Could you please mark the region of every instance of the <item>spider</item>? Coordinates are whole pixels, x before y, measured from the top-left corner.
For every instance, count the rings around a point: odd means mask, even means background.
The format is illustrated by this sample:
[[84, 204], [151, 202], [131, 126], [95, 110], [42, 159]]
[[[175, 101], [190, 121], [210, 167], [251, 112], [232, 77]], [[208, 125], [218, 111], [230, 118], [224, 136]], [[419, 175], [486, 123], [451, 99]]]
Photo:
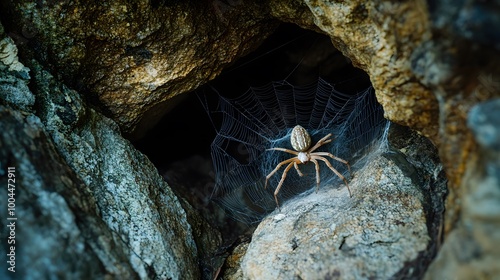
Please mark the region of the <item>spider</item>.
[[312, 161], [315, 165], [316, 175], [316, 185], [317, 183], [316, 191], [318, 191], [320, 182], [319, 165], [318, 160], [323, 161], [337, 176], [343, 180], [349, 192], [349, 195], [352, 196], [347, 181], [344, 176], [337, 171], [325, 157], [326, 156], [343, 163], [346, 164], [350, 174], [350, 165], [346, 160], [339, 158], [327, 152], [313, 152], [323, 145], [332, 142], [331, 133], [319, 140], [315, 145], [310, 148], [311, 144], [311, 138], [306, 129], [299, 125], [296, 125], [292, 131], [290, 139], [293, 150], [282, 148], [271, 148], [266, 150], [274, 150], [281, 151], [292, 154], [296, 156], [281, 162], [275, 167], [275, 169], [266, 176], [265, 188], [267, 187], [268, 181], [282, 166], [288, 164], [284, 170], [283, 174], [275, 191], [274, 196], [278, 208], [279, 210], [279, 205], [277, 196], [283, 184], [289, 170], [294, 167], [300, 177], [304, 175], [299, 169], [298, 164], [305, 164]]

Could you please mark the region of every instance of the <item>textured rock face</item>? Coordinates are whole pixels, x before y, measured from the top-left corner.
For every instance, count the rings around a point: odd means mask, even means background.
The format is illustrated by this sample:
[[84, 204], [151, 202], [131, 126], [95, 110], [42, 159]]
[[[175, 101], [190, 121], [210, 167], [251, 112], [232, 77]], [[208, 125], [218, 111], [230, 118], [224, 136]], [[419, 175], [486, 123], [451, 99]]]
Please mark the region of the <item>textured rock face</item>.
[[437, 258], [431, 266], [425, 279], [437, 279], [445, 277], [456, 279], [496, 279], [500, 274], [500, 265], [498, 261], [500, 257], [500, 236], [498, 232], [498, 226], [500, 222], [500, 116], [500, 99], [495, 99], [490, 101], [478, 104], [472, 108], [468, 116], [468, 125], [472, 131], [479, 146], [479, 153], [470, 160], [474, 163], [467, 172], [463, 191], [464, 197], [462, 209], [462, 215], [457, 226], [449, 235]]
[[357, 65], [369, 73], [379, 101], [384, 107], [386, 117], [395, 122], [407, 125], [422, 132], [426, 136], [435, 137], [437, 130], [437, 104], [433, 93], [415, 81], [408, 59], [415, 47], [430, 36], [423, 11], [425, 7], [423, 3], [418, 1], [408, 1], [400, 3], [392, 3], [384, 1], [351, 1], [334, 4], [330, 4], [325, 1], [306, 1], [314, 15], [316, 24], [324, 31], [330, 35], [338, 48]]
[[[351, 277], [355, 279], [364, 277], [389, 278], [403, 268], [405, 262], [410, 262], [417, 258], [418, 254], [426, 250], [430, 240], [428, 235], [423, 207], [423, 197], [399, 169], [398, 175], [392, 168], [381, 168], [392, 163], [383, 158], [373, 160], [372, 165], [359, 171], [350, 183], [354, 195], [351, 199], [346, 189], [341, 192], [331, 186], [325, 186], [318, 192], [286, 204], [281, 208], [281, 212], [273, 213], [261, 223], [255, 232], [242, 263], [245, 276], [251, 279], [280, 278], [323, 279], [336, 276], [345, 279]], [[368, 178], [361, 173], [375, 174], [377, 170], [384, 170], [379, 178]], [[396, 185], [391, 182], [401, 182]]]
[[326, 1], [305, 1], [314, 15], [315, 23], [332, 38], [332, 42], [357, 65], [368, 72], [376, 90], [379, 102], [384, 106], [385, 115], [392, 121], [409, 126], [427, 136], [437, 145], [449, 179], [451, 191], [449, 198], [448, 218], [446, 229], [450, 230], [458, 216], [459, 208], [459, 192], [468, 158], [475, 145], [466, 126], [466, 115], [471, 106], [498, 94], [497, 80], [500, 74], [499, 68], [498, 43], [494, 38], [498, 38], [498, 34], [487, 37], [489, 26], [498, 22], [498, 15], [493, 4], [479, 3], [472, 1], [466, 1], [458, 5], [445, 1], [439, 1], [431, 5], [421, 1], [406, 1], [394, 3], [385, 1], [350, 1], [338, 3], [330, 3]]
[[[14, 230], [15, 241], [13, 250], [17, 258], [15, 265], [16, 272], [12, 273], [3, 268], [0, 273], [3, 279], [30, 279], [42, 279], [56, 275], [60, 277], [77, 279], [88, 278], [99, 279], [106, 275], [122, 275], [131, 279], [137, 276], [128, 261], [125, 247], [123, 243], [113, 238], [113, 234], [100, 218], [95, 202], [85, 185], [67, 165], [57, 152], [50, 138], [44, 130], [43, 124], [33, 115], [27, 116], [0, 105], [0, 128], [3, 132], [0, 136], [0, 156], [2, 160], [0, 175], [0, 182], [7, 187], [7, 167], [15, 168], [15, 181], [9, 181], [14, 184], [16, 226]], [[12, 221], [6, 221], [5, 217], [13, 217], [7, 215], [7, 207], [2, 207], [0, 214], [2, 218], [2, 236], [6, 236], [7, 226]], [[1, 188], [0, 194], [7, 199], [7, 188]], [[1, 262], [6, 264], [6, 252], [2, 250]]]
[[195, 4], [140, 1], [97, 5], [56, 2], [11, 1], [3, 3], [6, 18], [15, 16], [16, 20], [9, 23], [10, 33], [20, 44], [36, 50], [39, 59], [70, 84], [92, 99], [119, 124], [123, 131], [139, 136], [156, 122], [174, 102], [167, 102], [171, 97], [190, 90], [217, 75], [223, 67], [258, 44], [275, 26], [275, 18], [328, 34], [337, 48], [369, 74], [387, 118], [397, 123], [409, 126], [427, 136], [437, 145], [450, 181], [450, 189], [447, 232], [459, 215], [459, 187], [462, 183], [467, 158], [474, 149], [475, 144], [465, 124], [467, 110], [476, 103], [495, 95], [495, 81], [498, 76], [497, 33], [489, 28], [498, 22], [495, 4], [463, 1], [458, 4], [443, 0], [428, 4], [424, 1], [349, 1], [335, 2], [314, 0], [300, 1], [272, 1], [259, 5], [252, 1], [210, 1], [200, 1]]
[[[459, 215], [469, 216], [468, 212], [479, 206], [474, 203], [466, 207], [462, 202], [469, 201], [468, 196], [473, 196], [476, 182], [468, 180], [466, 172], [485, 169], [484, 161], [471, 160], [482, 157], [477, 153], [480, 149], [466, 124], [468, 112], [475, 104], [500, 96], [500, 64], [498, 30], [490, 28], [499, 24], [498, 3], [475, 1], [413, 1], [392, 2], [384, 1], [348, 1], [336, 2], [311, 0], [305, 1], [314, 17], [315, 24], [331, 37], [333, 44], [357, 65], [367, 71], [377, 91], [377, 96], [385, 111], [386, 116], [393, 121], [409, 126], [427, 136], [437, 145], [449, 182], [450, 191], [448, 198], [445, 225], [445, 232], [450, 233], [454, 227], [469, 227]], [[450, 245], [469, 243], [468, 235], [455, 232]], [[490, 269], [474, 266], [474, 276]], [[307, 26], [302, 17], [298, 17], [299, 24]], [[443, 264], [450, 255], [443, 255]], [[497, 186], [497, 181], [488, 181]], [[452, 257], [449, 262], [455, 263]], [[473, 261], [468, 259], [463, 262]]]
[[[252, 2], [214, 0], [189, 4], [185, 1], [131, 1], [107, 3], [92, 3], [41, 1], [2, 1], [2, 22], [8, 24], [10, 39], [4, 36], [0, 42], [0, 71], [9, 74], [0, 76], [0, 92], [3, 132], [23, 127], [19, 134], [3, 134], [0, 144], [2, 156], [39, 166], [32, 154], [49, 158], [45, 167], [33, 171], [40, 178], [28, 178], [21, 184], [42, 186], [31, 191], [50, 195], [52, 200], [43, 201], [33, 209], [56, 209], [65, 217], [68, 227], [60, 231], [69, 235], [74, 246], [54, 254], [43, 254], [47, 261], [62, 265], [59, 255], [72, 251], [76, 256], [91, 255], [100, 258], [95, 264], [104, 270], [91, 270], [82, 276], [99, 276], [102, 271], [112, 275], [148, 277], [176, 275], [196, 266], [194, 245], [183, 210], [151, 164], [119, 136], [118, 126], [86, 106], [79, 94], [85, 96], [115, 120], [124, 132], [141, 134], [141, 129], [151, 126], [170, 104], [171, 97], [194, 88], [218, 74], [224, 66], [256, 45], [274, 28], [276, 18], [328, 34], [337, 48], [369, 74], [388, 118], [412, 128], [429, 137], [436, 144], [448, 178], [450, 190], [446, 212], [446, 237], [441, 252], [426, 277], [432, 279], [455, 274], [458, 278], [498, 276], [498, 239], [494, 234], [498, 229], [498, 156], [495, 143], [497, 111], [480, 106], [468, 116], [473, 105], [499, 96], [499, 49], [498, 20], [498, 3], [486, 1], [365, 1], [271, 1], [258, 7]], [[34, 53], [49, 72], [43, 71], [36, 63], [18, 62], [14, 42], [27, 57]], [[44, 224], [36, 224], [31, 232], [19, 232], [23, 238], [38, 240], [47, 237]], [[48, 189], [54, 186], [76, 194], [59, 196]], [[96, 197], [81, 199], [90, 205], [81, 206], [71, 197], [84, 197], [90, 192]], [[51, 74], [63, 79], [80, 94], [70, 90], [52, 78]], [[78, 212], [91, 221], [72, 220], [70, 212]], [[89, 223], [100, 229], [97, 233], [83, 231]], [[54, 214], [44, 216], [49, 225], [56, 224]], [[38, 154], [32, 146], [46, 147], [46, 152]], [[62, 178], [46, 177], [53, 170]], [[81, 244], [90, 244], [91, 250], [82, 251]], [[20, 136], [19, 146], [8, 140]], [[248, 268], [252, 263], [249, 257], [244, 263]], [[28, 221], [37, 221], [27, 212]], [[191, 271], [191, 277], [197, 277], [199, 272]], [[18, 169], [28, 175], [24, 166]], [[58, 204], [55, 208], [43, 203]], [[425, 205], [418, 198], [415, 203]]]
[[[254, 233], [245, 255], [241, 261], [241, 270], [233, 273], [243, 274], [245, 279], [283, 278], [288, 279], [326, 279], [330, 278], [349, 279], [374, 278], [386, 279], [419, 278], [425, 273], [426, 268], [436, 251], [442, 224], [443, 201], [446, 190], [446, 182], [431, 144], [416, 135], [408, 137], [408, 132], [396, 127], [391, 134], [391, 146], [396, 148], [375, 153], [354, 169], [361, 168], [355, 172], [350, 187], [354, 195], [350, 197], [346, 187], [337, 188], [332, 186], [323, 187], [316, 193], [309, 193], [288, 202], [261, 222]], [[418, 152], [425, 145], [427, 150]]]
[[95, 99], [121, 127], [126, 132], [140, 134], [152, 126], [165, 111], [168, 105], [164, 102], [179, 94], [192, 90], [219, 74], [223, 67], [253, 48], [273, 30], [277, 22], [266, 16], [256, 4], [246, 3], [243, 10], [241, 1], [197, 1], [189, 3], [184, 1], [114, 1], [110, 3], [102, 3], [42, 1], [3, 1], [4, 16], [17, 19], [10, 22], [12, 36], [35, 50], [41, 62], [52, 69], [54, 74], [63, 78], [70, 86]]
[[[122, 138], [116, 124], [87, 106], [78, 94], [57, 81], [33, 60], [30, 67], [32, 77], [30, 81], [34, 94], [24, 85], [29, 81], [16, 71], [5, 70], [1, 72], [1, 79], [17, 86], [15, 91], [5, 82], [0, 89], [3, 95], [0, 108], [0, 127], [1, 183], [7, 185], [7, 167], [15, 167], [18, 178], [15, 189], [19, 222], [17, 238], [22, 245], [17, 248], [19, 277], [29, 279], [45, 278], [57, 274], [64, 278], [90, 278], [97, 279], [107, 277], [153, 279], [196, 279], [200, 275], [197, 259], [197, 247], [185, 213], [178, 200], [154, 167], [145, 156], [136, 151], [128, 141]], [[35, 96], [37, 104], [36, 116], [30, 109]], [[6, 190], [2, 189], [2, 196], [7, 197]], [[22, 109], [23, 113], [16, 111], [12, 107]], [[8, 216], [2, 208], [2, 217]]]

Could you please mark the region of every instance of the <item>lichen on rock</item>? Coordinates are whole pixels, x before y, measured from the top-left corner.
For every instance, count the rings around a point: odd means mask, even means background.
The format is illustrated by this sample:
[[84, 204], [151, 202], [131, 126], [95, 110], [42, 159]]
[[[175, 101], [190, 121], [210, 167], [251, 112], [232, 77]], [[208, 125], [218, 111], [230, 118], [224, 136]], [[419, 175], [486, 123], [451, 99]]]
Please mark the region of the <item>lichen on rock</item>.
[[29, 68], [25, 67], [19, 60], [17, 47], [12, 39], [4, 34], [3, 30], [3, 26], [0, 25], [0, 38], [1, 36], [0, 45], [0, 98], [9, 104], [9, 105], [24, 111], [29, 111], [31, 110], [35, 100], [34, 96], [28, 88], [29, 77]]
[[431, 265], [425, 279], [435, 279], [445, 277], [460, 279], [494, 279], [500, 275], [500, 266], [498, 262], [500, 255], [500, 236], [495, 233], [500, 221], [500, 141], [500, 130], [499, 119], [500, 101], [498, 98], [475, 105], [468, 114], [468, 126], [471, 130], [479, 146], [479, 152], [470, 161], [461, 190], [463, 194], [463, 212], [455, 227], [448, 236], [436, 259]]

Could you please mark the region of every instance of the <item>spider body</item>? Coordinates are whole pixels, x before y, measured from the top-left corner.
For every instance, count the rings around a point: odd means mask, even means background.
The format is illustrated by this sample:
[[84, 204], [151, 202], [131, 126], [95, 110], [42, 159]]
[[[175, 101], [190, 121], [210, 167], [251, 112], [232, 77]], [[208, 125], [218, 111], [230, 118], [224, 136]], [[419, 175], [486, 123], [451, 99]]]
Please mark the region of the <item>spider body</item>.
[[292, 131], [290, 141], [294, 150], [283, 148], [271, 148], [267, 150], [273, 150], [282, 151], [296, 156], [281, 162], [266, 177], [265, 187], [267, 187], [268, 181], [282, 166], [287, 165], [284, 170], [282, 176], [274, 193], [274, 197], [278, 208], [279, 208], [279, 204], [277, 196], [283, 184], [289, 170], [294, 167], [299, 176], [304, 176], [297, 165], [301, 164], [305, 164], [312, 161], [315, 165], [316, 175], [316, 184], [317, 182], [316, 192], [319, 188], [320, 180], [320, 175], [319, 173], [320, 169], [318, 161], [323, 161], [337, 176], [343, 180], [349, 192], [350, 196], [352, 196], [347, 181], [344, 176], [333, 167], [326, 157], [329, 157], [335, 160], [343, 163], [347, 165], [349, 171], [350, 173], [350, 165], [346, 160], [339, 158], [327, 152], [314, 152], [320, 147], [332, 141], [331, 137], [331, 133], [320, 139], [315, 145], [310, 148], [311, 144], [311, 138], [306, 129], [299, 125], [296, 125]]

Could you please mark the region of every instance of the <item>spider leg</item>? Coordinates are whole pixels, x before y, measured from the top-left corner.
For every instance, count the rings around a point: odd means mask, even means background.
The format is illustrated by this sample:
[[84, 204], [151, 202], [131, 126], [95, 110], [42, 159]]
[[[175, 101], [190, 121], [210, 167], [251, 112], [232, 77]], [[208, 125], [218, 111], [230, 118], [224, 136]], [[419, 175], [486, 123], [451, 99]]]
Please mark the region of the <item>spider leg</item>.
[[316, 192], [318, 192], [320, 183], [320, 174], [319, 172], [320, 170], [318, 161], [315, 159], [313, 158], [309, 161], [311, 161], [315, 164], [316, 174], [316, 184], [317, 182]]
[[309, 153], [311, 153], [323, 145], [331, 142], [332, 140], [333, 139], [329, 139], [332, 135], [331, 133], [327, 135], [319, 140], [313, 147], [308, 150]]
[[299, 176], [302, 177], [304, 176], [302, 172], [300, 170], [298, 166], [298, 165], [297, 161], [294, 161], [294, 166]]
[[267, 151], [272, 150], [274, 150], [286, 152], [294, 155], [298, 155], [299, 152], [293, 150], [282, 148], [274, 147], [276, 148], [271, 148], [267, 149]]
[[334, 168], [333, 167], [329, 161], [325, 158], [316, 154], [315, 155], [311, 155], [312, 158], [324, 161], [327, 166], [340, 178], [343, 180], [348, 190], [351, 197], [352, 197], [352, 194], [348, 185], [347, 181], [343, 175]]
[[296, 158], [291, 158], [286, 160], [285, 160], [279, 163], [272, 172], [269, 173], [266, 177], [265, 185], [264, 188], [266, 188], [267, 187], [268, 181], [281, 167], [282, 166], [286, 164], [294, 161], [295, 159]]
[[351, 173], [350, 166], [350, 164], [345, 160], [337, 157], [330, 153], [326, 152], [317, 152], [313, 154], [315, 155], [322, 156], [327, 156], [335, 160], [343, 163], [347, 165], [349, 173]]
[[[279, 192], [283, 184], [289, 170], [295, 165], [296, 165], [296, 161], [292, 162], [291, 162], [285, 169], [282, 176], [280, 181], [274, 193], [274, 197], [277, 205], [278, 210], [279, 209], [279, 205], [277, 197], [277, 195]], [[296, 160], [296, 158], [292, 158], [291, 160]]]

